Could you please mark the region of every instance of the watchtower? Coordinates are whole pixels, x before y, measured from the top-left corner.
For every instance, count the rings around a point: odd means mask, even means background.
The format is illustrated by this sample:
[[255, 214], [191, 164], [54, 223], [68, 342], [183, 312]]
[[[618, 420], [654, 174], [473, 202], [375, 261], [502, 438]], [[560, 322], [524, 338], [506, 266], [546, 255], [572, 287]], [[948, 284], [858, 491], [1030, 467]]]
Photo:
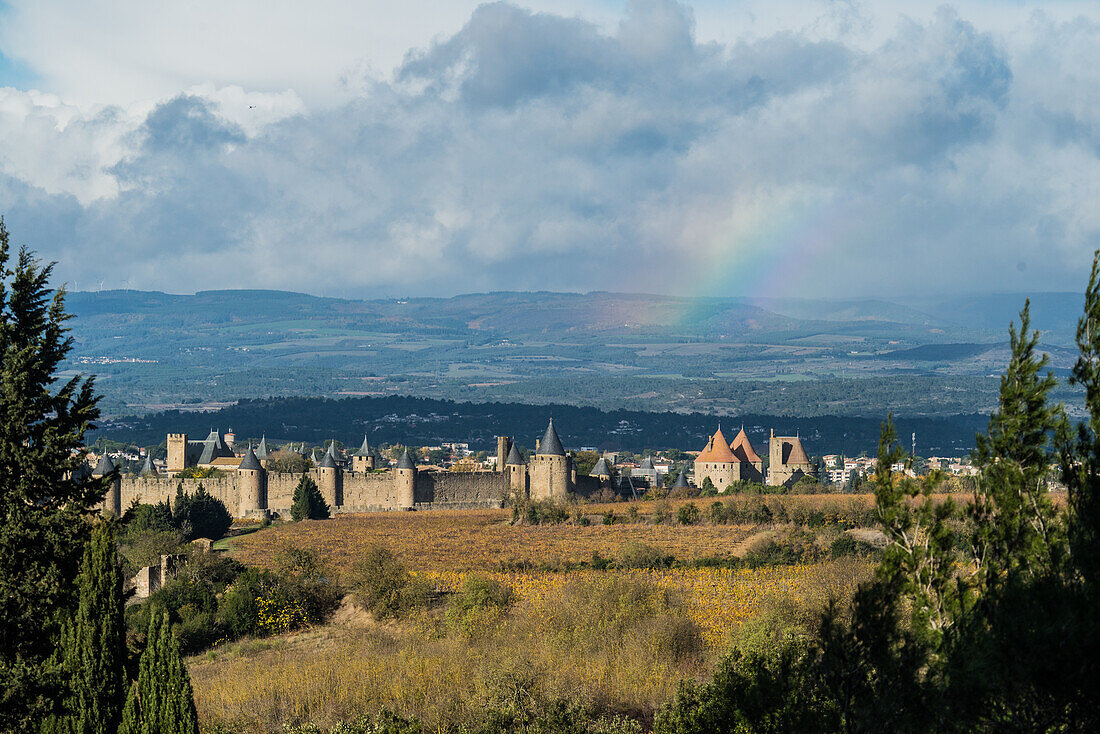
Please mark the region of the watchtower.
[[409, 455], [407, 447], [395, 467], [395, 485], [397, 504], [400, 509], [412, 509], [415, 504], [415, 487], [417, 470]]
[[564, 450], [551, 418], [546, 431], [538, 446], [530, 471], [530, 494], [532, 499], [564, 499], [571, 490], [571, 463]]
[[98, 479], [111, 475], [110, 485], [103, 504], [103, 510], [117, 517], [121, 517], [122, 513], [121, 490], [121, 474], [117, 472], [115, 466], [109, 456], [104, 452], [98, 464], [92, 472], [92, 477]]
[[167, 435], [167, 472], [171, 474], [181, 471], [186, 468], [187, 440], [187, 433], [171, 433]]
[[238, 488], [239, 492], [238, 507], [238, 516], [243, 517], [260, 514], [266, 515], [267, 507], [267, 472], [250, 446], [238, 469]]
[[342, 473], [335, 461], [332, 453], [328, 452], [323, 456], [318, 464], [312, 471], [316, 478], [315, 480], [326, 503], [332, 508], [342, 505]]

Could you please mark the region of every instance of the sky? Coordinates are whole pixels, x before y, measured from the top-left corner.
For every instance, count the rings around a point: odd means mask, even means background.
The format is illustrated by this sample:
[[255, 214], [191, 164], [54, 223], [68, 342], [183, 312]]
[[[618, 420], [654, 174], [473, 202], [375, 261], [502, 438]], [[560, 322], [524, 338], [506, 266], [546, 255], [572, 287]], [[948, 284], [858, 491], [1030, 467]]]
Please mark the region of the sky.
[[162, 3], [145, 0], [0, 0], [0, 210], [14, 241], [57, 263], [55, 279], [79, 290], [126, 288], [184, 293], [217, 288], [269, 288], [357, 298], [448, 295], [498, 290], [619, 291], [694, 296], [872, 297], [1084, 289], [1100, 227], [1100, 2], [729, 0], [718, 2], [534, 0], [525, 3], [233, 0]]

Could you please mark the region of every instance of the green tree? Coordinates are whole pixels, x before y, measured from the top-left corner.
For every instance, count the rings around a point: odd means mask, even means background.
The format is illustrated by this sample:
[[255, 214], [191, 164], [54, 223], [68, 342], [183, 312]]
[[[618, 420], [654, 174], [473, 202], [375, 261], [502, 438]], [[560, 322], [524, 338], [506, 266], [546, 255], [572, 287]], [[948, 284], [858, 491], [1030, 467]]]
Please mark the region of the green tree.
[[99, 522], [84, 550], [81, 569], [77, 579], [79, 602], [74, 617], [66, 622], [62, 638], [63, 669], [70, 682], [70, 692], [66, 702], [65, 713], [47, 722], [46, 731], [61, 734], [113, 734], [117, 731], [127, 690], [123, 581], [113, 525], [107, 522]]
[[140, 656], [138, 682], [129, 690], [118, 734], [198, 734], [197, 717], [189, 675], [181, 657], [178, 643], [171, 632], [168, 613], [157, 609], [150, 617], [146, 646]]
[[56, 652], [66, 611], [74, 608], [77, 595], [75, 581], [91, 526], [84, 519], [103, 498], [108, 485], [78, 470], [84, 459], [79, 452], [84, 434], [98, 416], [92, 378], [74, 377], [55, 386], [58, 367], [71, 348], [63, 289], [51, 293], [48, 284], [53, 265], [42, 265], [24, 248], [11, 264], [8, 231], [0, 217], [0, 731], [30, 731], [63, 699], [64, 681]]
[[177, 494], [173, 509], [173, 522], [184, 533], [187, 540], [198, 538], [218, 539], [225, 535], [232, 523], [232, 516], [222, 501], [209, 494], [201, 482], [193, 495], [184, 494], [181, 482], [177, 488]]
[[325, 519], [330, 517], [330, 510], [314, 480], [307, 475], [303, 475], [296, 486], [294, 491], [291, 512], [292, 519], [296, 521], [307, 519]]

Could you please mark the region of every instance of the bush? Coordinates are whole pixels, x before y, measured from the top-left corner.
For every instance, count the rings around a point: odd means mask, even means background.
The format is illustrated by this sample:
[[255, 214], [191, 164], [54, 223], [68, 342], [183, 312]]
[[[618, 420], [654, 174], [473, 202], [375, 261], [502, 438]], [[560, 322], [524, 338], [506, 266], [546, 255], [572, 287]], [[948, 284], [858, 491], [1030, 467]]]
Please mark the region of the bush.
[[667, 501], [662, 499], [657, 501], [654, 505], [653, 520], [654, 524], [660, 524], [668, 520], [669, 516], [669, 504]]
[[870, 543], [857, 539], [848, 533], [841, 533], [830, 545], [830, 556], [835, 559], [844, 556], [854, 555], [859, 556], [873, 556], [879, 554], [879, 549]]
[[550, 524], [562, 523], [569, 519], [569, 513], [565, 507], [551, 500], [540, 501], [523, 498], [513, 498], [513, 523], [523, 522], [529, 525]]
[[708, 519], [713, 524], [724, 524], [727, 520], [728, 515], [726, 505], [720, 501], [715, 501], [710, 507], [708, 511]]
[[617, 519], [615, 514], [613, 510], [608, 510], [602, 517], [602, 524], [608, 526], [613, 525]]
[[489, 578], [481, 576], [472, 576], [467, 578], [451, 597], [444, 617], [448, 628], [453, 632], [468, 638], [479, 636], [493, 630], [513, 602], [513, 593], [511, 588]]
[[677, 519], [681, 525], [695, 525], [699, 520], [700, 516], [700, 512], [698, 508], [692, 501], [678, 508], [677, 515]]
[[670, 568], [675, 561], [674, 557], [655, 546], [639, 542], [628, 542], [619, 547], [616, 557], [616, 563], [620, 568], [657, 569]]
[[424, 582], [414, 579], [389, 549], [379, 546], [370, 547], [354, 568], [352, 575], [352, 590], [353, 598], [357, 604], [370, 612], [376, 619], [401, 618], [416, 609], [426, 607], [430, 599], [430, 589]]

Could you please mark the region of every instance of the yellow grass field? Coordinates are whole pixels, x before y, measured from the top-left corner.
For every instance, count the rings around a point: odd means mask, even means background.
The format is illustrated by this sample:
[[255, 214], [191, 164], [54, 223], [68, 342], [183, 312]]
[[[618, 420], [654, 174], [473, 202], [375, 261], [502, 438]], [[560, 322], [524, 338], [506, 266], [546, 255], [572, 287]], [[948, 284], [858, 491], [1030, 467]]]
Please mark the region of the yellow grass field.
[[[385, 708], [421, 720], [429, 731], [453, 731], [456, 725], [470, 724], [510, 686], [519, 686], [550, 699], [573, 700], [602, 715], [621, 713], [645, 721], [675, 692], [679, 679], [705, 677], [742, 626], [779, 601], [804, 611], [820, 609], [827, 598], [846, 599], [871, 572], [871, 562], [851, 557], [820, 563], [752, 568], [681, 567], [656, 570], [575, 568], [577, 562], [592, 561], [593, 553], [614, 559], [624, 545], [644, 542], [682, 561], [740, 556], [774, 530], [752, 524], [653, 524], [653, 512], [675, 513], [687, 500], [634, 503], [639, 519], [630, 522], [627, 503], [582, 506], [593, 524], [511, 525], [511, 510], [396, 512], [338, 516], [330, 520], [281, 524], [230, 540], [230, 555], [247, 564], [267, 567], [284, 544], [318, 551], [343, 578], [369, 547], [380, 545], [392, 550], [412, 573], [442, 592], [455, 591], [470, 575], [488, 576], [512, 588], [515, 601], [506, 616], [481, 626], [473, 639], [448, 627], [439, 608], [397, 623], [376, 623], [348, 601], [331, 623], [297, 633], [222, 647], [189, 660], [201, 721], [242, 731], [271, 732], [305, 721], [327, 726]], [[725, 501], [781, 504], [792, 516], [813, 511], [856, 516], [870, 506], [870, 497], [735, 498]], [[603, 526], [600, 515], [613, 509], [618, 520]], [[704, 515], [714, 499], [693, 499]]]
[[[405, 513], [393, 512], [338, 516], [330, 520], [289, 523], [230, 540], [231, 555], [246, 564], [265, 566], [284, 542], [319, 552], [341, 570], [347, 570], [365, 549], [375, 544], [391, 548], [413, 571], [453, 571], [494, 570], [518, 565], [588, 561], [594, 551], [609, 557], [625, 543], [634, 541], [654, 545], [682, 560], [739, 555], [740, 545], [754, 529], [751, 525], [709, 525], [679, 526], [671, 524], [619, 523], [605, 527], [597, 520], [587, 527], [567, 523], [535, 526], [510, 526], [510, 510], [465, 510]], [[624, 505], [614, 505], [620, 513], [625, 511]]]

